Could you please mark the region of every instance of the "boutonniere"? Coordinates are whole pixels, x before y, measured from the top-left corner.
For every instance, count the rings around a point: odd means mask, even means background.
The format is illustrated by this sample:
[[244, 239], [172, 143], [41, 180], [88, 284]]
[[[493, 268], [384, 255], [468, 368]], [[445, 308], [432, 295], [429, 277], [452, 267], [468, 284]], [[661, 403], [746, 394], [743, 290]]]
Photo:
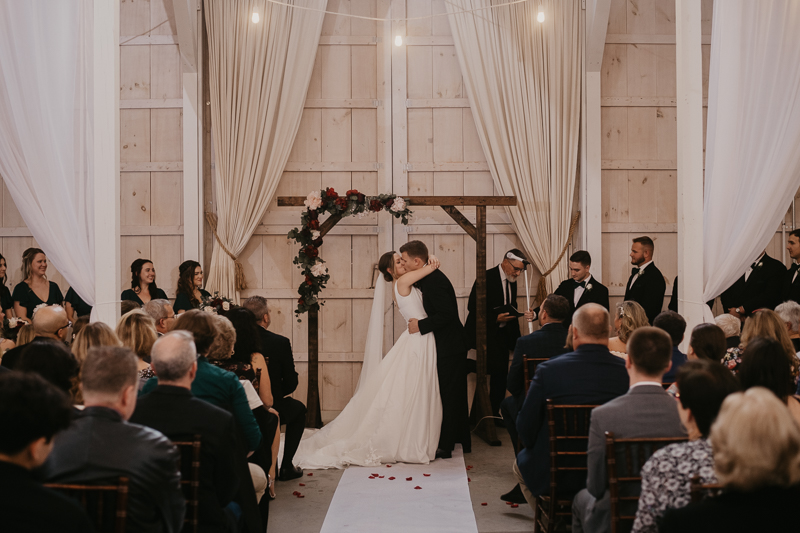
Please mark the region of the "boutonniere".
[[587, 283], [586, 287], [585, 288], [587, 292], [592, 290], [593, 287], [591, 283]]
[[761, 268], [763, 266], [763, 262], [758, 262], [757, 266], [755, 267], [757, 268]]

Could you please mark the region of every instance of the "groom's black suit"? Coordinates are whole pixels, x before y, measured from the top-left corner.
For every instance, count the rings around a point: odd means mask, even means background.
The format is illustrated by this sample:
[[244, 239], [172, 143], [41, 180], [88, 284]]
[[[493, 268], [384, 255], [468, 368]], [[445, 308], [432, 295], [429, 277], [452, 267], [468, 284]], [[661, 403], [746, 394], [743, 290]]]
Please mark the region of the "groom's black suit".
[[423, 306], [428, 317], [418, 321], [420, 333], [425, 334], [433, 332], [437, 351], [437, 368], [443, 415], [439, 446], [443, 451], [452, 451], [457, 442], [461, 442], [465, 450], [470, 449], [466, 376], [467, 347], [465, 342], [464, 329], [460, 321], [455, 291], [449, 279], [439, 270], [435, 270], [416, 284], [422, 293]]

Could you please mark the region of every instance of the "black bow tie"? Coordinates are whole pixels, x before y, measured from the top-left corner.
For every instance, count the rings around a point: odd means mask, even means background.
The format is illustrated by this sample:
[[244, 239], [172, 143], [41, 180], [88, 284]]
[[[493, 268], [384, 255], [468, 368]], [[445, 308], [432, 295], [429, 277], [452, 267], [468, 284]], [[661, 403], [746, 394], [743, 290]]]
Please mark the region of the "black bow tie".
[[576, 289], [579, 287], [586, 287], [586, 280], [579, 282], [573, 280]]
[[800, 266], [794, 262], [790, 268], [790, 272], [794, 273], [795, 272], [797, 271]]
[[631, 276], [633, 276], [639, 274], [641, 270], [639, 267], [633, 267], [631, 271]]

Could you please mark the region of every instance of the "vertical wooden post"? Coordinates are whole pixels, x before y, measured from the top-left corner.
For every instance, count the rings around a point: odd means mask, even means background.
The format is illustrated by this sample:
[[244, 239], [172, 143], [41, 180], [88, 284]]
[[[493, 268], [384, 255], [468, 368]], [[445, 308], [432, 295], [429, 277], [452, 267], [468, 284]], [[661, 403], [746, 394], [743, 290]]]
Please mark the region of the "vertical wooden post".
[[[200, 33], [201, 51], [200, 57], [202, 64], [201, 70], [202, 88], [201, 106], [202, 110], [202, 190], [202, 209], [200, 215], [203, 219], [201, 234], [203, 239], [202, 248], [202, 256], [197, 258], [203, 265], [205, 272], [210, 269], [213, 246], [213, 233], [204, 216], [206, 211], [214, 212], [214, 207], [212, 203], [213, 193], [212, 189], [211, 142], [210, 72], [208, 38], [204, 11], [201, 11], [201, 29]], [[203, 10], [205, 6], [203, 1]]]
[[476, 220], [476, 334], [477, 367], [476, 390], [473, 406], [479, 422], [475, 433], [491, 445], [500, 445], [493, 420], [487, 419], [480, 422], [484, 417], [492, 415], [486, 378], [487, 374], [487, 302], [486, 269], [487, 260], [486, 253], [486, 206], [476, 206], [477, 213]]
[[306, 407], [307, 407], [306, 427], [315, 428], [321, 427], [321, 412], [319, 398], [319, 388], [318, 383], [319, 379], [318, 368], [319, 342], [319, 311], [316, 309], [312, 309], [307, 313], [308, 319], [308, 386]]

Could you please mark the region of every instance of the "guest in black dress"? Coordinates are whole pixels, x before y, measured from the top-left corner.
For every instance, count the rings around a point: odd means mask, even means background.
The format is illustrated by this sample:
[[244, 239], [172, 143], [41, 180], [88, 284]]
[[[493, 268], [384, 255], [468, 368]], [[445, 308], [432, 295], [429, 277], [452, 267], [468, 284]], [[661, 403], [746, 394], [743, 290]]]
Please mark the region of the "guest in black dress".
[[135, 302], [141, 306], [153, 299], [168, 299], [166, 293], [156, 285], [156, 272], [152, 260], [140, 258], [131, 263], [131, 288], [122, 292], [121, 296], [121, 300]]
[[180, 314], [188, 310], [199, 308], [204, 298], [210, 297], [210, 293], [202, 289], [203, 281], [203, 273], [201, 265], [197, 261], [187, 260], [182, 263], [179, 267], [179, 278], [176, 293], [176, 298], [173, 307], [176, 314]]
[[0, 253], [0, 306], [6, 318], [11, 318], [13, 315], [13, 309], [14, 309], [12, 296], [7, 284], [8, 280], [7, 275], [7, 263], [4, 257]]
[[14, 311], [17, 317], [27, 322], [32, 319], [34, 309], [41, 304], [54, 305], [61, 305], [63, 301], [63, 295], [57, 284], [47, 280], [46, 274], [47, 266], [47, 258], [44, 252], [38, 248], [29, 248], [24, 251], [22, 259], [22, 272], [25, 279], [16, 285], [13, 291], [12, 297], [14, 304]]
[[79, 317], [91, 315], [92, 307], [86, 303], [83, 300], [72, 287], [70, 287], [64, 299], [65, 303], [65, 308], [69, 320], [75, 323]]

